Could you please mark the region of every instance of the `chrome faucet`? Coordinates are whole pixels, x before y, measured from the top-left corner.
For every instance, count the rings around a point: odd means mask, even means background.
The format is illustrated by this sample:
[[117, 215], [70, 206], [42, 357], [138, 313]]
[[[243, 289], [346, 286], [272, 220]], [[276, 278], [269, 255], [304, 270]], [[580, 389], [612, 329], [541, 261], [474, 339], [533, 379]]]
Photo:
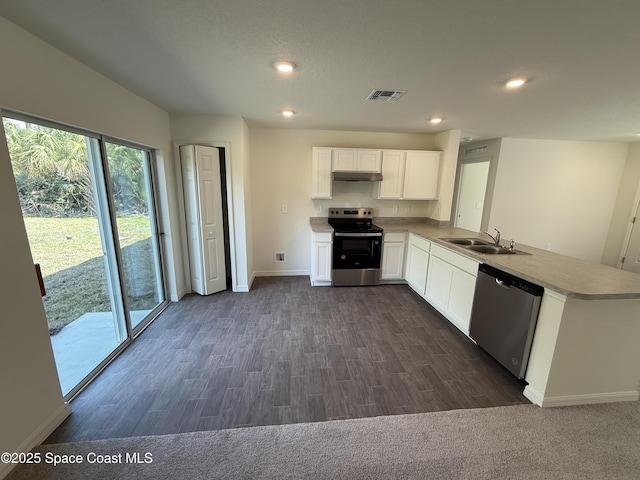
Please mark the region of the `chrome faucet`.
[[501, 237], [500, 231], [496, 229], [494, 229], [497, 233], [495, 237], [488, 232], [486, 231], [481, 231], [481, 233], [483, 233], [491, 237], [496, 245], [500, 245], [500, 241]]

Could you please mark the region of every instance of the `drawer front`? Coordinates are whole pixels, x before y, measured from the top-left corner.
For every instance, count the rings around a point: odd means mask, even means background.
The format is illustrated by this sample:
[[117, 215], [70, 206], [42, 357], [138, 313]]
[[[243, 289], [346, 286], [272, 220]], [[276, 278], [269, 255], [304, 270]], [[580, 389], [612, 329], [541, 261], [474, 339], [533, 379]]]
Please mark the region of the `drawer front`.
[[429, 252], [431, 248], [431, 242], [428, 240], [424, 239], [424, 238], [414, 234], [410, 234], [409, 237], [409, 244], [414, 245], [419, 248], [427, 252]]
[[431, 245], [431, 253], [441, 259], [474, 276], [477, 276], [479, 262], [476, 260], [445, 248], [435, 244]]
[[406, 237], [406, 233], [385, 233], [384, 236], [384, 242], [405, 242]]
[[316, 242], [332, 242], [332, 233], [328, 232], [313, 232], [313, 241]]

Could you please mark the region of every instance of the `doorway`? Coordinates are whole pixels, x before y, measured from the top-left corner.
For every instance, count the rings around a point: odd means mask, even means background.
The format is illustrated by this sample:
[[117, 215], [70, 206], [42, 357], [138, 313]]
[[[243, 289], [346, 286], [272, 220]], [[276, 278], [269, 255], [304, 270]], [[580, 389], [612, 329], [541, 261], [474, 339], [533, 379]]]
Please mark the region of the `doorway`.
[[132, 340], [167, 304], [153, 186], [152, 151], [91, 133], [20, 115], [4, 114], [3, 124], [33, 259], [42, 272], [44, 287], [43, 301], [61, 388], [65, 398], [71, 398]]
[[179, 146], [188, 251], [191, 290], [201, 295], [208, 295], [228, 289], [231, 285], [231, 262], [229, 232], [228, 200], [226, 166], [226, 148], [217, 146], [188, 144]]
[[638, 197], [632, 219], [631, 230], [628, 236], [628, 241], [624, 250], [620, 268], [635, 273], [640, 274], [640, 227], [638, 219], [638, 215], [640, 214], [640, 188], [639, 190]]
[[490, 160], [486, 160], [460, 164], [459, 182], [457, 204], [454, 222], [454, 226], [476, 232], [480, 232], [483, 217], [488, 177], [489, 176]]

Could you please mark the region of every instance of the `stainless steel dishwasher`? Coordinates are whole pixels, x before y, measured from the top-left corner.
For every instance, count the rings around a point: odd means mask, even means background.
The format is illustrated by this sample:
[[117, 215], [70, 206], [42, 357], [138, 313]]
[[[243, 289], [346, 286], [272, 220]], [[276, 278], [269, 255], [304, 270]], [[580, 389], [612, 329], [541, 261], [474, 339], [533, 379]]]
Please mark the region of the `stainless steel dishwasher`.
[[518, 378], [524, 378], [542, 296], [544, 291], [542, 287], [523, 280], [485, 264], [480, 264], [475, 291], [470, 324], [470, 336], [474, 341]]

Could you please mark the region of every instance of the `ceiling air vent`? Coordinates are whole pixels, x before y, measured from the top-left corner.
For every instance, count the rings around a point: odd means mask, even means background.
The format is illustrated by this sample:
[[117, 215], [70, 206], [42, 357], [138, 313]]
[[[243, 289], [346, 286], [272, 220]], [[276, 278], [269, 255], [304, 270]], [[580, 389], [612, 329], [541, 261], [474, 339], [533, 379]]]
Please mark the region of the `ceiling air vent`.
[[368, 95], [367, 100], [382, 101], [396, 101], [402, 96], [406, 93], [406, 90], [402, 91], [398, 90], [395, 91], [391, 90], [374, 90]]
[[475, 155], [485, 153], [487, 152], [488, 146], [486, 145], [481, 145], [483, 146], [478, 146], [470, 148], [465, 149], [464, 154], [467, 155]]

